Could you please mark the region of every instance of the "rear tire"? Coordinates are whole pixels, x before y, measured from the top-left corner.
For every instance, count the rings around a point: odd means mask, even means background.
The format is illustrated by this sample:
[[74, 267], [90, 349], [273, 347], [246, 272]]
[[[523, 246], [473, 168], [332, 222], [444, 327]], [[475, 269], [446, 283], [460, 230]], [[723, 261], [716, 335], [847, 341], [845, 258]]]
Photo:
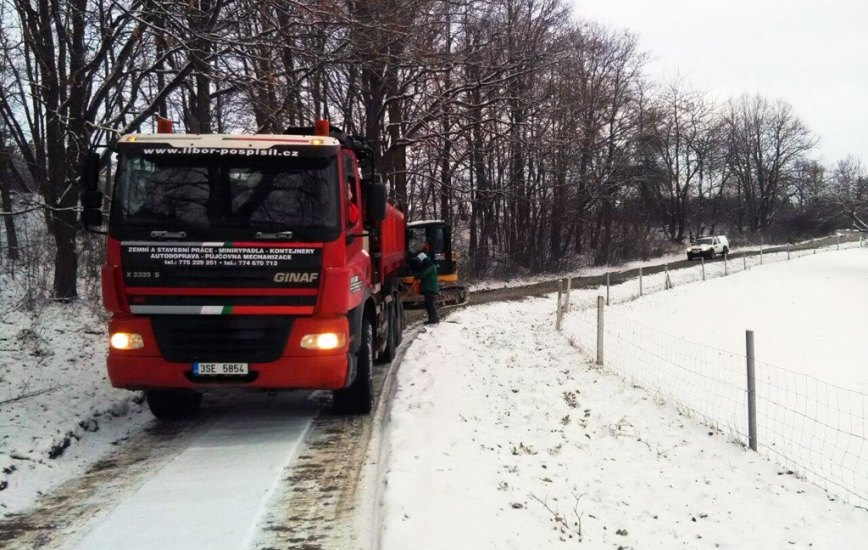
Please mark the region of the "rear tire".
[[403, 332], [406, 328], [406, 324], [405, 319], [403, 303], [399, 296], [396, 295], [396, 336], [395, 343], [396, 341], [396, 346], [401, 344], [403, 340]]
[[163, 420], [171, 420], [187, 418], [194, 416], [197, 412], [201, 404], [202, 398], [202, 394], [189, 390], [182, 390], [169, 389], [165, 390], [148, 390], [145, 392], [148, 406], [152, 414], [157, 418]]
[[335, 412], [349, 414], [369, 414], [373, 407], [373, 386], [372, 382], [373, 352], [373, 333], [370, 320], [365, 316], [362, 321], [360, 348], [356, 355], [356, 376], [350, 386], [342, 389], [333, 391], [333, 408]]
[[394, 301], [390, 307], [389, 305], [387, 315], [388, 319], [388, 323], [386, 341], [386, 345], [382, 352], [378, 358], [378, 363], [389, 363], [395, 358], [397, 345], [396, 338], [396, 326], [398, 322], [396, 311], [396, 304]]

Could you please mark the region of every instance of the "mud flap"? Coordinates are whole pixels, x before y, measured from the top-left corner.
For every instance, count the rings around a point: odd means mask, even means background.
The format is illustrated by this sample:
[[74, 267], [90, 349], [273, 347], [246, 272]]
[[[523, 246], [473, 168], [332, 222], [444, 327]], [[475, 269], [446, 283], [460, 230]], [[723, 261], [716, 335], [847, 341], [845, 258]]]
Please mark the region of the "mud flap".
[[344, 387], [349, 387], [354, 381], [356, 377], [357, 373], [357, 359], [356, 354], [352, 352], [347, 352], [347, 374], [345, 382]]

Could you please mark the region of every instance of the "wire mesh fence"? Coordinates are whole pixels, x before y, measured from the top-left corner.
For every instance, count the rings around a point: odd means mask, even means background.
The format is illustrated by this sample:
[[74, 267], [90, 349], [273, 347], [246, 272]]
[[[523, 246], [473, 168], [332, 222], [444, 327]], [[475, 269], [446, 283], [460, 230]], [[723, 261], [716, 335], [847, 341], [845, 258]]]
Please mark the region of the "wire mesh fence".
[[[859, 506], [868, 507], [868, 444], [866, 440], [868, 395], [830, 384], [814, 377], [756, 361], [756, 397], [758, 450], [794, 473]], [[607, 310], [604, 323], [605, 369], [622, 376], [629, 382], [659, 396], [676, 407], [679, 411], [729, 435], [735, 440], [748, 444], [748, 416], [746, 356], [689, 341], [640, 324], [626, 316]], [[593, 308], [570, 312], [565, 318], [563, 333], [573, 344], [591, 358], [597, 354], [597, 311]]]
[[[809, 375], [778, 367], [764, 361], [755, 361], [757, 449], [795, 474], [858, 506], [868, 507], [868, 446], [866, 442], [868, 395], [828, 383]], [[675, 406], [679, 411], [728, 434], [735, 440], [748, 444], [749, 430], [746, 355], [722, 350], [648, 327], [632, 319], [622, 311], [606, 308], [602, 331], [604, 351], [603, 368], [624, 377], [627, 381], [659, 396]], [[572, 296], [573, 307], [562, 319], [562, 331], [572, 344], [591, 358], [598, 357], [598, 314], [595, 295], [582, 294]], [[665, 273], [643, 284], [646, 293], [665, 289]], [[618, 294], [619, 301], [627, 301], [638, 296], [626, 292]], [[791, 257], [816, 253], [810, 250], [789, 252]], [[841, 244], [840, 249], [861, 246], [857, 243]], [[786, 261], [787, 252], [775, 254]], [[762, 262], [780, 259], [765, 257]]]

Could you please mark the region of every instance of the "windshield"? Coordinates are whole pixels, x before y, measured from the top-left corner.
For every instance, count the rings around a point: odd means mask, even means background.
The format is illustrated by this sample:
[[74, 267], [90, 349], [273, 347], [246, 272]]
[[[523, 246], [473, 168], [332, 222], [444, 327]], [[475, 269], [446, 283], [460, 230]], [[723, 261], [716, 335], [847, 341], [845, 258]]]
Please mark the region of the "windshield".
[[426, 243], [429, 247], [428, 251], [430, 255], [444, 252], [444, 239], [443, 228], [437, 226], [431, 227], [418, 226], [414, 227], [409, 227], [407, 231], [407, 248], [409, 252], [414, 253], [421, 251]]
[[251, 238], [251, 232], [290, 231], [304, 233], [338, 230], [339, 221], [336, 160], [335, 156], [262, 159], [237, 156], [174, 156], [146, 154], [123, 157], [120, 163], [112, 208], [112, 225], [116, 228], [144, 228], [151, 230], [185, 231], [210, 238]]
[[713, 243], [713, 238], [702, 238], [697, 240], [694, 244], [699, 245], [712, 245]]

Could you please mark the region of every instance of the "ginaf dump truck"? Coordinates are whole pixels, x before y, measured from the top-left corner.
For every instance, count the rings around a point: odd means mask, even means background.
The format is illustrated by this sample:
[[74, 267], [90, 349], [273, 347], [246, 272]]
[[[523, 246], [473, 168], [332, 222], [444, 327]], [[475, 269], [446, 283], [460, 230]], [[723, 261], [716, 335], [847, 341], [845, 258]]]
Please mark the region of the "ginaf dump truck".
[[[284, 135], [186, 135], [167, 133], [122, 136], [116, 149], [119, 157], [108, 225], [106, 261], [101, 273], [104, 305], [111, 314], [108, 372], [113, 387], [145, 391], [149, 408], [159, 419], [190, 415], [198, 409], [203, 393], [218, 388], [277, 390], [288, 389], [332, 389], [336, 410], [364, 415], [372, 409], [372, 368], [375, 360], [391, 361], [401, 337], [402, 315], [397, 274], [405, 262], [405, 226], [403, 214], [387, 203], [385, 188], [375, 175], [372, 151], [361, 138], [330, 129], [327, 121], [317, 121], [315, 128], [292, 128]], [[87, 158], [82, 175], [82, 221], [87, 228], [101, 223], [97, 156]]]

